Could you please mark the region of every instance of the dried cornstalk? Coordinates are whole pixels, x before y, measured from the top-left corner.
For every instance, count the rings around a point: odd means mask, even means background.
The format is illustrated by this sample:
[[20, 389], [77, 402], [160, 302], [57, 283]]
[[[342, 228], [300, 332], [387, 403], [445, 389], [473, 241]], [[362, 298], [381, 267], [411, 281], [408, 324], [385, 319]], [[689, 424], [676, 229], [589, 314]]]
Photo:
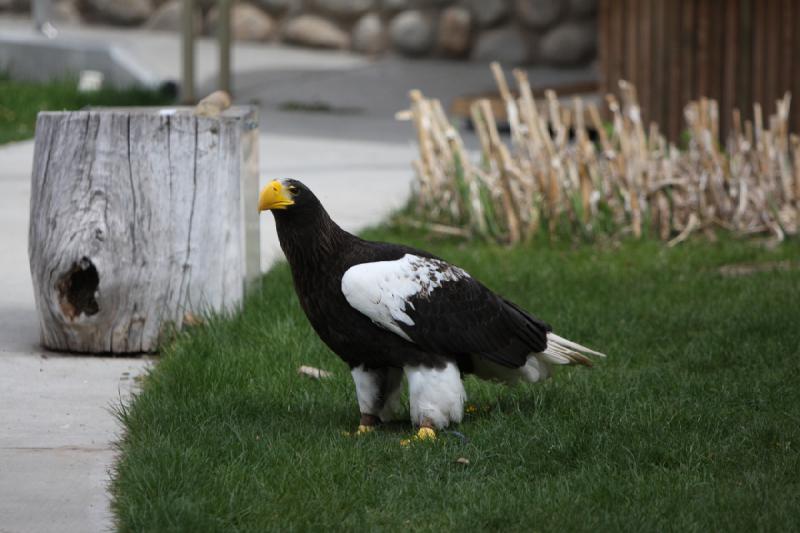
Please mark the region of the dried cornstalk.
[[[519, 97], [514, 96], [498, 63], [491, 67], [506, 109], [512, 140], [507, 145], [499, 132], [488, 100], [475, 101], [470, 111], [481, 148], [480, 158], [473, 161], [456, 129], [448, 122], [440, 103], [412, 90], [410, 113], [417, 131], [421, 158], [413, 164], [417, 174], [416, 209], [429, 224], [457, 235], [486, 236], [502, 242], [517, 243], [539, 231], [543, 220], [551, 233], [565, 228], [583, 235], [607, 230], [639, 237], [649, 232], [674, 246], [699, 231], [709, 235], [717, 227], [743, 235], [770, 233], [778, 240], [797, 234], [800, 223], [800, 137], [788, 131], [790, 93], [777, 102], [775, 113], [765, 118], [760, 105], [754, 105], [754, 121], [742, 123], [740, 111], [732, 109], [733, 123], [723, 149], [718, 142], [719, 116], [718, 102], [705, 98], [687, 104], [684, 113], [688, 142], [682, 151], [663, 138], [656, 123], [644, 126], [634, 85], [620, 81], [621, 101], [610, 95], [605, 99], [612, 125], [605, 125], [595, 104], [575, 97], [571, 107], [563, 105], [552, 91], [545, 92], [545, 101], [537, 105], [525, 72], [514, 71]], [[590, 141], [589, 126], [596, 132], [597, 142]]]

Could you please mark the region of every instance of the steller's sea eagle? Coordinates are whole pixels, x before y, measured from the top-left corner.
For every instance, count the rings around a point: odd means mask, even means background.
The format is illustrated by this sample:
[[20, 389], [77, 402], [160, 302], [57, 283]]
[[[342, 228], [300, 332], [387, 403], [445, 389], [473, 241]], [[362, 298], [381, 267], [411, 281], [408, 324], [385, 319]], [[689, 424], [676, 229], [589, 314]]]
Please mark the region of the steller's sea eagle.
[[311, 325], [326, 345], [350, 366], [361, 415], [359, 432], [366, 431], [397, 414], [403, 375], [408, 379], [411, 422], [419, 428], [419, 438], [435, 436], [433, 429], [461, 422], [466, 397], [461, 374], [473, 373], [480, 378], [507, 383], [538, 382], [551, 376], [552, 365], [575, 364], [592, 365], [588, 356], [604, 355], [554, 334], [549, 325], [484, 286], [465, 271], [421, 250], [397, 244], [366, 241], [345, 231], [333, 221], [314, 194], [298, 180], [271, 181], [259, 194], [259, 211], [272, 210], [280, 243], [289, 263], [298, 299]]

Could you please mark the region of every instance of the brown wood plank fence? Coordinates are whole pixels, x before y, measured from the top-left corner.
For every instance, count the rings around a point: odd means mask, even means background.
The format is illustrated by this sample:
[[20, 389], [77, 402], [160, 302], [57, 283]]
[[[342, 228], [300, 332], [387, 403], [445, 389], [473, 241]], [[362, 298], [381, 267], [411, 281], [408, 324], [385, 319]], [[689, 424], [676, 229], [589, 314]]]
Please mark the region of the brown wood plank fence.
[[791, 90], [793, 98], [791, 109], [791, 131], [800, 133], [800, 0], [600, 0], [599, 15], [601, 90], [619, 95], [618, 80], [625, 79], [637, 86], [644, 122], [656, 121], [670, 139], [677, 140], [684, 126], [683, 107], [691, 100], [704, 96], [718, 100], [720, 113], [720, 135], [724, 138], [730, 126], [733, 108], [740, 109], [743, 119], [753, 119], [753, 103], [761, 103], [765, 117], [775, 112], [775, 101]]

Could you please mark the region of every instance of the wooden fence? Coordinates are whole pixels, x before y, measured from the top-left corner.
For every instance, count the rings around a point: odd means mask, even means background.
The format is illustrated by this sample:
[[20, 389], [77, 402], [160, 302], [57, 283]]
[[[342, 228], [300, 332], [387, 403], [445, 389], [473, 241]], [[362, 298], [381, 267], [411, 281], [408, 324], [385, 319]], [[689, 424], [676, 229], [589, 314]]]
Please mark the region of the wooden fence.
[[741, 110], [743, 119], [753, 119], [753, 103], [761, 103], [765, 118], [775, 111], [775, 101], [789, 90], [793, 96], [790, 124], [791, 131], [800, 133], [800, 0], [601, 0], [599, 9], [601, 90], [619, 95], [618, 81], [624, 78], [637, 86], [645, 124], [655, 120], [670, 139], [677, 140], [684, 128], [683, 108], [690, 100], [705, 96], [718, 100], [720, 115], [720, 133], [723, 140], [731, 124], [731, 112], [735, 107]]

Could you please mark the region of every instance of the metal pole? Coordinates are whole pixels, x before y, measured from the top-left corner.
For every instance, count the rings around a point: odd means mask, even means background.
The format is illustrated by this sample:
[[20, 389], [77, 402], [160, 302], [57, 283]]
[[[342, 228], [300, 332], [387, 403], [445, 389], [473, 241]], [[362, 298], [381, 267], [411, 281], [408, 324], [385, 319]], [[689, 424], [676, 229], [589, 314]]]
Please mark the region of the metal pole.
[[232, 94], [231, 81], [231, 32], [230, 28], [231, 10], [231, 0], [218, 0], [219, 17], [218, 36], [219, 60], [219, 89]]
[[37, 31], [42, 32], [46, 24], [50, 22], [52, 0], [33, 0], [32, 7], [33, 16], [35, 28]]
[[181, 21], [182, 51], [182, 72], [181, 95], [181, 102], [185, 104], [195, 104], [194, 69], [194, 0], [182, 0]]

